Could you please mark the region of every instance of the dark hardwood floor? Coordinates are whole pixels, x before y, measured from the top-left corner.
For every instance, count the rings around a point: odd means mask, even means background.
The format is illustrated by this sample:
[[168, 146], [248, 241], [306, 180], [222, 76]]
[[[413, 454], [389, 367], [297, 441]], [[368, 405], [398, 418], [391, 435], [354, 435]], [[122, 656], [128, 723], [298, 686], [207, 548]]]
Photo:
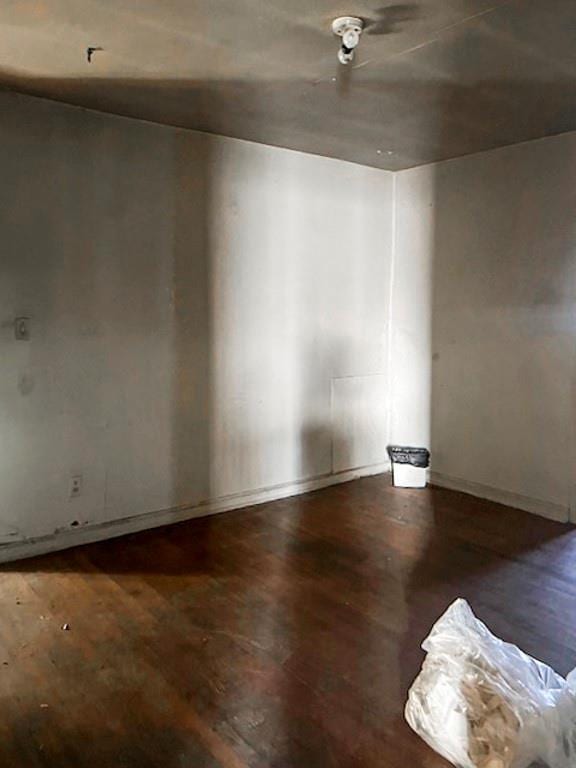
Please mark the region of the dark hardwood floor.
[[464, 596], [496, 633], [566, 673], [576, 664], [576, 529], [446, 490], [402, 491], [391, 488], [387, 476], [366, 479], [303, 496], [5, 566], [0, 569], [0, 767], [5, 768], [230, 768], [435, 767], [447, 765], [415, 736], [402, 719], [406, 693], [424, 658], [419, 645], [434, 621], [455, 597]]

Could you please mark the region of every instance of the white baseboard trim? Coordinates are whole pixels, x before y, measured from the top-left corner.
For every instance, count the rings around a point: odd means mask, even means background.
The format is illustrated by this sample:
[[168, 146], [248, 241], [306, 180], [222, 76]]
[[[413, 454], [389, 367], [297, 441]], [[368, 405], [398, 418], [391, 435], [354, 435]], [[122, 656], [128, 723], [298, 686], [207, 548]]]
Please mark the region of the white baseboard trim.
[[94, 524], [72, 529], [61, 530], [53, 534], [33, 539], [22, 540], [0, 545], [0, 564], [100, 541], [192, 519], [256, 505], [310, 492], [330, 486], [348, 482], [363, 477], [390, 472], [390, 462], [378, 464], [338, 473], [325, 475], [295, 482], [223, 497], [194, 506], [179, 507], [146, 513], [103, 523]]
[[537, 499], [486, 485], [436, 472], [429, 472], [429, 479], [431, 484], [441, 487], [466, 493], [470, 495], [526, 511], [550, 519], [560, 522], [570, 522], [570, 511], [569, 506]]

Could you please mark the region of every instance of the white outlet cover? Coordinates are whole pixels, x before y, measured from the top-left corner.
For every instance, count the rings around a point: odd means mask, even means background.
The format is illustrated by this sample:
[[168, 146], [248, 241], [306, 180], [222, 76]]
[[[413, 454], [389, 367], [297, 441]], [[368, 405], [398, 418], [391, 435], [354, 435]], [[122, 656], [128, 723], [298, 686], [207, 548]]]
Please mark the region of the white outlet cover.
[[73, 498], [81, 495], [82, 487], [82, 475], [71, 476], [70, 485], [70, 497]]

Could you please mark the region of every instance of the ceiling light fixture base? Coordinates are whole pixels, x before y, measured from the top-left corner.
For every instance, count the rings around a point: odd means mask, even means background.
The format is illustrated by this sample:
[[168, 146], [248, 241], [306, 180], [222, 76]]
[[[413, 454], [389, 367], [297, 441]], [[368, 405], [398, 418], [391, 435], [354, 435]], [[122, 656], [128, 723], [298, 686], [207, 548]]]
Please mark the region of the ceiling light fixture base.
[[354, 59], [354, 50], [359, 43], [364, 26], [363, 20], [357, 17], [345, 16], [334, 20], [332, 24], [332, 30], [334, 34], [342, 38], [342, 44], [338, 54], [339, 61], [343, 64], [348, 64]]
[[342, 37], [344, 34], [347, 28], [355, 28], [359, 35], [364, 29], [364, 24], [363, 20], [357, 17], [344, 16], [335, 19], [332, 23], [332, 30], [335, 35]]

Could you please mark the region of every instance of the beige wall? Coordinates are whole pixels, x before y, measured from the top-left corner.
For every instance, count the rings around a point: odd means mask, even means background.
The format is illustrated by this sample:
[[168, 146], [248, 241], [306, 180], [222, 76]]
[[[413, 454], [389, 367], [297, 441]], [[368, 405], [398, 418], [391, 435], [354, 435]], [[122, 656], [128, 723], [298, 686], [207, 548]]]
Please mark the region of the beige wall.
[[423, 441], [432, 447], [432, 467], [438, 481], [565, 520], [568, 516], [576, 481], [574, 447], [576, 365], [576, 134], [568, 134], [408, 171], [397, 174], [397, 229], [394, 280], [392, 369], [394, 378], [392, 440], [399, 442]]
[[[350, 470], [375, 471], [385, 466], [387, 442], [430, 445], [436, 481], [566, 520], [574, 493], [576, 357], [576, 223], [576, 135], [571, 134], [394, 174], [299, 153], [122, 119], [10, 94], [0, 95], [1, 358], [0, 397], [0, 542], [15, 542], [65, 531], [77, 520], [82, 531], [147, 513], [139, 528], [154, 523], [156, 511], [217, 501], [230, 506], [298, 490], [309, 478], [331, 482]], [[15, 342], [12, 322], [20, 314], [32, 317], [32, 341]], [[82, 496], [69, 500], [70, 477], [83, 475]]]
[[[301, 479], [324, 477], [359, 467], [376, 467], [386, 460], [388, 401], [388, 332], [393, 202], [393, 174], [323, 158], [112, 117], [11, 94], [0, 94], [0, 260], [0, 359], [0, 542], [50, 535], [77, 522], [91, 526], [172, 507], [231, 497], [242, 504], [242, 494], [268, 489], [273, 497]], [[32, 317], [32, 341], [15, 342], [11, 322], [20, 314]], [[82, 496], [68, 500], [70, 476], [83, 475]]]

